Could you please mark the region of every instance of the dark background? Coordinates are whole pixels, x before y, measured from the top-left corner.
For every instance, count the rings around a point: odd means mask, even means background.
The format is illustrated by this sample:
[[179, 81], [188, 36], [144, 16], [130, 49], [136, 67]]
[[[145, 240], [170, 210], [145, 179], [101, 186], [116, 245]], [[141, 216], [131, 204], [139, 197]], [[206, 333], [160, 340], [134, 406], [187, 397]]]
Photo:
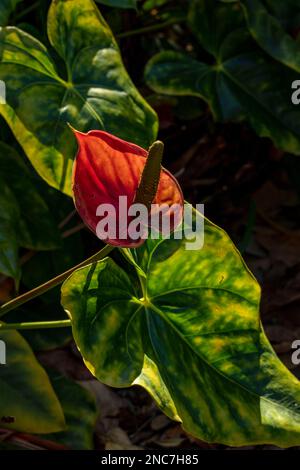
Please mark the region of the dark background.
[[[205, 216], [227, 231], [242, 253], [248, 265], [262, 286], [261, 318], [268, 337], [283, 363], [300, 379], [300, 367], [291, 363], [291, 345], [294, 339], [300, 339], [300, 226], [299, 222], [300, 206], [300, 157], [286, 154], [275, 148], [270, 140], [258, 137], [247, 123], [215, 123], [206, 103], [197, 98], [176, 98], [156, 95], [145, 85], [143, 75], [145, 64], [157, 52], [171, 46], [189, 51], [195, 41], [182, 21], [154, 31], [135, 31], [181, 15], [184, 11], [186, 1], [171, 1], [159, 8], [146, 11], [112, 9], [101, 5], [101, 11], [111, 26], [118, 39], [126, 67], [135, 84], [157, 112], [160, 120], [159, 138], [166, 144], [164, 164], [179, 180], [186, 200], [194, 204], [205, 203]], [[206, 444], [186, 435], [177, 424], [172, 422], [161, 413], [146, 393], [138, 388], [123, 390], [111, 389], [93, 380], [90, 374], [84, 366], [73, 342], [68, 342], [63, 346], [38, 353], [39, 360], [45, 365], [50, 366], [79, 381], [89, 382], [88, 386], [96, 392], [102, 413], [95, 430], [96, 448], [106, 449], [207, 448], [221, 449], [225, 446]], [[49, 4], [48, 0], [32, 1], [28, 0], [25, 8], [18, 7], [11, 21], [40, 39], [49, 46], [46, 34], [46, 16]], [[97, 240], [87, 230], [83, 229], [70, 237], [69, 248], [80, 237], [83, 253], [71, 249], [67, 263], [71, 266], [95, 251]], [[31, 276], [41, 278], [33, 258], [23, 253], [25, 280]], [[0, 286], [1, 301], [8, 299], [13, 286], [8, 279], [2, 279]], [[1, 139], [16, 146], [15, 141], [5, 122], [1, 119]], [[59, 272], [59, 266], [54, 263], [49, 271], [42, 274], [46, 279]], [[67, 200], [64, 207], [66, 214], [73, 204]], [[259, 446], [260, 450], [269, 448], [273, 446]]]

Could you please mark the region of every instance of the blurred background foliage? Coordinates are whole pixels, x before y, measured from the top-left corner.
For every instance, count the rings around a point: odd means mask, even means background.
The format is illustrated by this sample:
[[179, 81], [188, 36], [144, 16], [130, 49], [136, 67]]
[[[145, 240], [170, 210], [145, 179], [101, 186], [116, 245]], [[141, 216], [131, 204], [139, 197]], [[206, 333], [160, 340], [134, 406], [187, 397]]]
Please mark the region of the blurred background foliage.
[[[266, 332], [281, 360], [299, 379], [300, 369], [291, 363], [291, 342], [300, 337], [300, 223], [300, 129], [299, 108], [291, 103], [291, 85], [300, 75], [300, 6], [298, 0], [248, 0], [236, 1], [198, 0], [97, 0], [97, 5], [116, 38], [125, 67], [139, 93], [156, 112], [159, 120], [158, 136], [166, 145], [164, 165], [178, 177], [186, 199], [192, 203], [205, 202], [205, 214], [229, 233], [262, 286], [263, 296], [261, 313]], [[36, 362], [28, 345], [34, 350], [39, 361], [46, 367], [52, 369], [47, 390], [49, 396], [55, 391], [58, 399], [54, 406], [64, 409], [69, 433], [57, 437], [31, 435], [26, 424], [16, 432], [8, 430], [3, 416], [0, 435], [5, 437], [5, 446], [32, 448], [91, 447], [114, 449], [180, 447], [222, 448], [223, 446], [205, 444], [185, 434], [178, 425], [171, 422], [159, 412], [149, 397], [139, 389], [113, 391], [92, 379], [72, 342], [69, 328], [56, 331], [35, 330], [21, 334], [29, 343], [20, 341], [21, 354]], [[32, 288], [69, 268], [99, 249], [99, 241], [85, 228], [75, 212], [72, 199], [43, 181], [32, 166], [7, 121], [0, 117], [0, 156], [1, 208], [5, 207], [5, 216], [0, 216], [0, 301], [4, 303], [16, 294]], [[47, 14], [51, 0], [0, 0], [0, 25], [14, 26], [35, 37], [46, 46], [62, 77], [66, 74], [64, 61], [50, 43], [47, 31]], [[8, 316], [9, 322], [65, 318], [57, 288]], [[68, 409], [68, 393], [78, 400], [78, 415]], [[154, 126], [144, 141], [156, 138]], [[6, 158], [9, 154], [17, 163], [9, 167]], [[78, 424], [77, 417], [81, 416], [81, 431], [77, 436]], [[13, 344], [19, 341], [12, 335], [6, 340]], [[39, 230], [34, 229], [37, 219], [43, 222]], [[0, 71], [2, 46], [0, 33]], [[54, 418], [53, 428], [59, 426]], [[79, 382], [87, 391], [73, 382]]]

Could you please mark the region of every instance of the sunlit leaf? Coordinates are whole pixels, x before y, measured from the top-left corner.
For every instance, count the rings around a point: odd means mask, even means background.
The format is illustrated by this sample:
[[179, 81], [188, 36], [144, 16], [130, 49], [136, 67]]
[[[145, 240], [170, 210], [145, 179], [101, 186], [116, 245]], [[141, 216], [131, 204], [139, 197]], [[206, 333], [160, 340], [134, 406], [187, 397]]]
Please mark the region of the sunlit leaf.
[[[1, 427], [28, 433], [42, 433], [57, 432], [63, 430], [65, 426], [64, 416], [61, 407], [48, 378], [47, 374], [37, 361], [32, 351], [26, 342], [17, 331], [0, 331], [1, 349], [5, 343], [6, 353], [6, 365], [0, 365], [0, 388], [1, 392], [0, 411], [0, 415]], [[2, 419], [2, 417], [11, 417], [13, 422], [9, 423]]]
[[0, 111], [37, 171], [50, 185], [70, 195], [72, 164], [76, 147], [76, 143], [71, 131], [65, 123], [69, 122], [82, 132], [91, 129], [103, 129], [147, 148], [155, 138], [157, 130], [157, 118], [154, 112], [141, 96], [131, 81], [124, 67], [117, 44], [109, 28], [92, 0], [57, 0], [52, 2], [48, 17], [48, 34], [51, 44], [64, 62], [67, 74], [63, 74], [63, 67], [57, 68], [45, 46], [28, 34], [16, 28], [9, 27], [0, 29], [0, 79], [6, 83], [7, 104], [0, 106]]
[[[135, 288], [126, 272], [112, 260], [108, 258], [77, 271], [62, 286], [62, 304], [72, 320], [74, 338], [87, 366], [98, 379], [111, 386], [124, 387], [139, 383], [148, 390], [167, 414], [181, 421], [185, 430], [203, 440], [235, 445], [270, 443], [285, 447], [300, 444], [300, 385], [297, 379], [287, 370], [276, 356], [264, 334], [259, 317], [260, 288], [227, 235], [220, 228], [205, 220], [204, 248], [196, 250], [186, 250], [186, 240], [153, 240], [134, 251], [136, 261], [147, 277], [140, 277], [140, 288]], [[157, 393], [158, 381], [164, 382], [158, 386], [163, 394]], [[154, 376], [157, 367], [159, 377]]]
[[158, 404], [164, 413], [172, 419], [177, 421], [181, 421], [179, 417], [173, 400], [169, 392], [167, 387], [164, 382], [155, 363], [145, 354], [143, 367], [140, 374], [133, 383], [135, 385], [139, 385], [146, 389]]

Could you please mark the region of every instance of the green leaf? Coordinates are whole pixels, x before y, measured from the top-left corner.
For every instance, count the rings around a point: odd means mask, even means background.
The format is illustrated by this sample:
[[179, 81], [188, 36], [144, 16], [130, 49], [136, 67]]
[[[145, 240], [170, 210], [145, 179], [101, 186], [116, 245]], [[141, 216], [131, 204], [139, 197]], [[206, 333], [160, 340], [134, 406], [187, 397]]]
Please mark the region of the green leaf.
[[9, 20], [9, 17], [11, 14], [15, 9], [18, 3], [19, 3], [23, 0], [1, 0], [0, 7], [0, 26], [3, 26], [7, 24]]
[[299, 73], [300, 71], [300, 46], [283, 28], [279, 20], [270, 14], [260, 0], [242, 0], [242, 4], [244, 8], [246, 18], [249, 30], [253, 37], [262, 48], [271, 56], [283, 64]]
[[[0, 365], [0, 387], [1, 391], [0, 412], [0, 422], [2, 417], [10, 417], [14, 418], [14, 422], [9, 424], [1, 421], [1, 427], [28, 433], [41, 433], [41, 434], [61, 431], [65, 426], [63, 412], [46, 373], [37, 361], [32, 351], [26, 342], [17, 331], [4, 331], [0, 333], [0, 340], [5, 343], [7, 356], [6, 361], [6, 365]], [[2, 349], [4, 343], [0, 343]]]
[[146, 389], [153, 398], [157, 403], [163, 412], [170, 418], [177, 421], [181, 421], [179, 417], [173, 400], [169, 392], [167, 387], [163, 381], [158, 369], [155, 363], [145, 354], [143, 367], [140, 374], [133, 383], [133, 385], [138, 385]]
[[281, 0], [265, 0], [264, 4], [265, 3], [269, 11], [275, 16], [276, 16], [283, 26], [285, 28], [289, 29], [298, 28], [300, 23], [300, 6], [298, 0], [285, 0], [284, 2]]
[[18, 203], [9, 187], [5, 183], [2, 177], [0, 175], [0, 185], [1, 189], [0, 194], [0, 205], [1, 209], [0, 218], [0, 273], [12, 277], [19, 282], [20, 276], [20, 269], [18, 261], [18, 250], [19, 246], [18, 241], [18, 222], [20, 215]]
[[[84, 258], [83, 241], [79, 232], [67, 238], [63, 239], [62, 249], [45, 252], [38, 252], [22, 266], [22, 284], [29, 290], [34, 288], [81, 262]], [[9, 323], [17, 323], [22, 321], [33, 322], [42, 321], [46, 319], [50, 321], [54, 320], [66, 319], [66, 316], [60, 304], [60, 288], [59, 286], [45, 293], [29, 306], [25, 305], [11, 312], [6, 321]], [[40, 329], [26, 330], [22, 331], [22, 335], [28, 342], [33, 350], [38, 351], [50, 350], [64, 345], [72, 339], [72, 333], [70, 328], [60, 328], [58, 329]], [[61, 193], [57, 193], [60, 199], [63, 197]], [[71, 202], [68, 197], [66, 202]]]
[[103, 129], [126, 140], [134, 142], [146, 148], [155, 138], [157, 131], [157, 116], [141, 96], [130, 79], [124, 67], [117, 44], [109, 28], [92, 0], [54, 0], [51, 5], [48, 17], [48, 34], [50, 42], [65, 64], [67, 78], [58, 74], [56, 66], [44, 45], [28, 34], [16, 28], [0, 28], [0, 79], [6, 83], [7, 105], [0, 105], [0, 110], [36, 170], [50, 185], [71, 195], [71, 179], [72, 163], [76, 150], [76, 143], [71, 131], [65, 123], [70, 122], [75, 128], [85, 132], [91, 129]]
[[93, 434], [96, 421], [98, 414], [94, 397], [89, 392], [79, 385], [63, 376], [53, 372], [48, 372], [51, 382], [63, 409], [66, 421], [66, 429], [65, 431], [45, 436], [43, 438], [49, 439], [64, 445], [73, 450], [91, 450], [94, 448], [93, 439]]
[[214, 0], [195, 0], [190, 3], [188, 18], [191, 29], [202, 46], [210, 53], [216, 57], [218, 57], [223, 42], [230, 33], [243, 25], [243, 14], [238, 4], [230, 4], [223, 5]]
[[[148, 62], [145, 72], [146, 83], [156, 92], [169, 94], [198, 96], [204, 99], [209, 105], [215, 118], [219, 120], [239, 119], [246, 118], [260, 136], [271, 138], [277, 147], [292, 153], [300, 154], [300, 126], [297, 107], [291, 103], [291, 83], [298, 78], [295, 72], [270, 59], [261, 49], [256, 46], [245, 25], [224, 35], [226, 27], [217, 21], [216, 41], [210, 48], [210, 52], [214, 55], [215, 61], [212, 65], [201, 62], [184, 54], [172, 51], [167, 51], [157, 54]], [[219, 17], [214, 9], [210, 8], [205, 0], [195, 0], [192, 4], [189, 20], [191, 27], [204, 47], [208, 48], [210, 40], [209, 32], [213, 19]], [[215, 8], [233, 8], [235, 4], [227, 5], [216, 2]], [[232, 20], [228, 20], [228, 25], [231, 29]]]
[[19, 281], [20, 277], [20, 270], [18, 252], [20, 247], [36, 250], [48, 250], [59, 247], [61, 243], [60, 235], [57, 225], [52, 217], [46, 204], [37, 191], [30, 173], [14, 149], [7, 145], [0, 142], [0, 182], [2, 190], [0, 196], [1, 213], [0, 216], [0, 272]]
[[17, 237], [19, 246], [30, 249], [42, 251], [54, 249], [60, 247], [61, 243], [61, 237], [56, 223], [45, 202], [37, 191], [34, 179], [32, 177], [30, 172], [21, 159], [20, 155], [11, 147], [1, 142], [0, 143], [0, 176], [9, 187], [13, 194], [19, 208], [18, 227]]
[[239, 446], [249, 444], [272, 443], [283, 447], [300, 444], [300, 388], [298, 380], [287, 370], [276, 356], [264, 334], [259, 317], [260, 289], [227, 234], [205, 219], [204, 247], [194, 251], [185, 249], [187, 240], [149, 240], [141, 247], [133, 252], [140, 269], [144, 270], [147, 279], [139, 276], [141, 287], [136, 289], [125, 271], [110, 258], [76, 271], [62, 286], [62, 304], [72, 320], [74, 338], [87, 366], [98, 379], [111, 386], [124, 387], [139, 383], [149, 391], [168, 415], [180, 420], [185, 430], [203, 440]]
[[220, 120], [232, 119], [240, 114], [241, 110], [239, 103], [236, 101], [228, 87], [222, 80], [218, 80], [219, 72], [214, 68], [208, 65], [179, 52], [170, 51], [166, 51], [157, 54], [149, 61], [145, 70], [145, 78], [148, 86], [158, 93], [179, 96], [195, 96], [204, 99], [209, 105], [215, 119]]
[[137, 7], [137, 0], [96, 0], [97, 3], [103, 4], [111, 7], [115, 7], [127, 9], [128, 8], [136, 9]]

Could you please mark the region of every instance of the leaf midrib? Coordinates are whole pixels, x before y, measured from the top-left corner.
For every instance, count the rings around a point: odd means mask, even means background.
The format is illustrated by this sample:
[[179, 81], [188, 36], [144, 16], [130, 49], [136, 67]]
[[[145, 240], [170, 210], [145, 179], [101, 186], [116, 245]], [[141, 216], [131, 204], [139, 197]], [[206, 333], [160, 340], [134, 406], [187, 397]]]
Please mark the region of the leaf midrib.
[[[293, 415], [300, 416], [300, 412], [296, 412], [290, 408], [284, 406], [277, 402], [260, 395], [254, 391], [250, 390], [240, 383], [235, 381], [231, 378], [227, 376], [216, 368], [210, 363], [197, 351], [193, 347], [171, 321], [167, 317], [163, 312], [150, 301], [150, 309], [152, 309], [154, 313], [158, 314], [175, 332], [184, 342], [193, 353], [211, 369], [218, 375], [222, 377], [227, 381], [242, 389], [248, 393], [271, 404], [279, 407], [286, 411], [287, 410]], [[149, 255], [146, 271], [147, 278], [148, 280], [150, 266], [154, 252], [158, 247], [165, 239], [161, 239], [155, 246]], [[149, 331], [149, 337], [153, 348], [155, 349], [151, 339], [151, 335]], [[138, 271], [137, 275], [142, 283]], [[148, 283], [146, 281], [146, 291], [148, 287]], [[149, 308], [145, 307], [146, 313]]]
[[[59, 81], [66, 83], [57, 73], [53, 74], [53, 71], [48, 69], [43, 62], [42, 62], [36, 57], [28, 52], [28, 50], [24, 49], [17, 45], [9, 42], [8, 41], [4, 41], [3, 43], [4, 47], [5, 45], [18, 50], [23, 54], [29, 57], [34, 60], [45, 70], [44, 74]], [[4, 64], [10, 63], [19, 66], [23, 66], [40, 73], [44, 73], [41, 71], [33, 69], [31, 66], [25, 64], [21, 64], [17, 62], [5, 61], [1, 62]], [[44, 53], [48, 55], [48, 51], [45, 47]], [[32, 39], [37, 40], [30, 35], [27, 35]], [[55, 64], [53, 62], [53, 68], [55, 72]], [[39, 44], [43, 44], [41, 43], [38, 41]], [[24, 33], [23, 30], [22, 33]]]
[[[89, 85], [84, 83], [80, 84], [76, 84], [72, 82], [67, 82], [63, 79], [56, 73], [55, 74], [50, 70], [37, 58], [26, 50], [18, 46], [7, 41], [4, 41], [4, 45], [14, 48], [18, 50], [29, 57], [37, 62], [41, 66], [43, 70], [36, 70], [29, 65], [21, 64], [17, 62], [7, 61], [1, 62], [4, 64], [9, 64], [14, 65], [20, 67], [24, 67], [42, 75], [44, 75], [53, 79], [53, 84], [59, 84], [66, 88], [66, 92], [71, 90], [86, 105], [89, 112], [91, 116], [99, 122], [103, 129], [105, 128], [103, 121], [100, 116], [91, 104], [81, 94], [78, 89], [78, 88]], [[93, 49], [97, 46], [89, 46], [78, 52], [78, 54], [87, 49]], [[37, 84], [41, 84], [41, 82], [37, 82], [33, 81], [32, 83], [27, 85], [27, 87], [31, 86], [35, 86]], [[104, 48], [107, 49], [111, 49], [117, 52], [116, 49], [110, 48]], [[48, 54], [47, 48], [44, 53]], [[73, 63], [71, 69], [73, 69]], [[95, 89], [97, 86], [95, 83]], [[60, 119], [58, 117], [58, 122]], [[52, 66], [55, 67], [55, 64]]]

